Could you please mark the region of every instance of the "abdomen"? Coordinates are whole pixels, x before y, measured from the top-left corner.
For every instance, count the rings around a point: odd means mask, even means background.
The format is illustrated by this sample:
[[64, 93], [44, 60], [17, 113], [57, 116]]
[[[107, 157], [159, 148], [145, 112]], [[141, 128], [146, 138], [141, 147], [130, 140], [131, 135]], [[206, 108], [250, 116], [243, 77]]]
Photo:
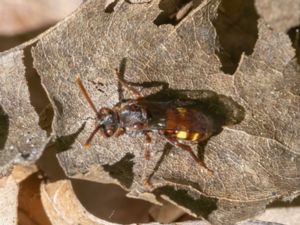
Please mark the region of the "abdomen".
[[166, 111], [165, 130], [165, 135], [170, 136], [176, 137], [178, 139], [193, 141], [199, 141], [204, 140], [211, 136], [212, 132], [212, 123], [211, 119], [198, 109], [197, 108], [181, 107], [177, 107], [175, 108], [171, 108]]

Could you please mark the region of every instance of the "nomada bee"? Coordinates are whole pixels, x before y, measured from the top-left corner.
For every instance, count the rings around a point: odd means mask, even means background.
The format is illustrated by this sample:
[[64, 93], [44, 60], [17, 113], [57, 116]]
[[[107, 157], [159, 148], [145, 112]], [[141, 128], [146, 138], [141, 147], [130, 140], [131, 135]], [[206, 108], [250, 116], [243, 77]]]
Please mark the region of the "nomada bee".
[[[116, 104], [112, 108], [102, 107], [98, 111], [85, 88], [79, 75], [76, 76], [76, 81], [80, 89], [87, 101], [89, 105], [96, 114], [96, 126], [83, 146], [88, 147], [96, 133], [100, 132], [101, 135], [106, 138], [113, 137], [119, 137], [120, 135], [127, 134], [131, 136], [144, 135], [146, 142], [150, 144], [151, 138], [148, 133], [156, 133], [162, 137], [172, 145], [183, 150], [188, 152], [192, 158], [209, 172], [212, 173], [206, 166], [202, 160], [196, 156], [191, 147], [185, 142], [202, 142], [212, 136], [213, 132], [213, 120], [204, 113], [203, 113], [196, 100], [187, 100], [173, 99], [160, 101], [156, 100], [150, 100], [146, 98], [135, 88], [122, 78], [118, 70], [116, 70], [116, 74], [121, 87], [125, 88], [134, 96], [132, 99], [122, 100]], [[148, 148], [145, 148], [144, 156], [146, 160], [150, 160], [150, 154]]]

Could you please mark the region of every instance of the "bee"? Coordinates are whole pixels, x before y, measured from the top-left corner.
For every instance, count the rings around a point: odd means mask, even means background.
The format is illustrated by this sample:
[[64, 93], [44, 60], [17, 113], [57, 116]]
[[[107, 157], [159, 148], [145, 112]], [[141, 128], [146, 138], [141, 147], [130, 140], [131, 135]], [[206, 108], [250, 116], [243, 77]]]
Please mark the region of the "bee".
[[[79, 75], [76, 76], [76, 81], [87, 102], [96, 115], [96, 126], [84, 144], [85, 147], [89, 147], [92, 140], [96, 133], [100, 132], [101, 135], [106, 138], [115, 137], [126, 134], [132, 136], [143, 135], [147, 143], [151, 143], [151, 138], [148, 133], [156, 133], [172, 145], [189, 153], [192, 158], [209, 172], [213, 173], [205, 164], [193, 151], [190, 145], [186, 144], [188, 142], [201, 142], [206, 140], [212, 136], [213, 132], [213, 120], [201, 110], [197, 101], [190, 99], [148, 100], [140, 92], [121, 77], [120, 73], [116, 68], [116, 74], [121, 88], [127, 89], [132, 95], [132, 99], [122, 100], [116, 104], [111, 108], [104, 107], [97, 110], [84, 86], [82, 81]], [[146, 147], [144, 155], [146, 160], [150, 160], [150, 152]]]

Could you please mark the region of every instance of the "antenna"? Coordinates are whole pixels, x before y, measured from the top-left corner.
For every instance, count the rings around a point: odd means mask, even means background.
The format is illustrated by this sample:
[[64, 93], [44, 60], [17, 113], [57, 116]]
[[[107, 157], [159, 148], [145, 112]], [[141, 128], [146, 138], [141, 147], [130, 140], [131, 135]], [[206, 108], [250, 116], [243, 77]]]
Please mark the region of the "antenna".
[[88, 93], [85, 87], [84, 86], [79, 74], [77, 75], [76, 76], [76, 81], [79, 86], [80, 89], [87, 101], [90, 106], [99, 118], [99, 114], [95, 106]]
[[89, 148], [90, 147], [90, 143], [92, 140], [95, 134], [100, 130], [101, 126], [99, 125], [97, 126], [96, 127], [90, 135], [86, 141], [84, 145], [84, 148]]
[[[99, 113], [96, 108], [87, 91], [85, 87], [84, 86], [79, 74], [77, 75], [76, 76], [76, 81], [79, 86], [80, 89], [87, 101], [89, 105], [96, 114], [98, 118], [100, 117]], [[90, 147], [90, 143], [95, 135], [101, 128], [100, 124], [99, 126], [98, 124], [95, 129], [92, 132], [86, 141], [84, 145], [84, 148], [88, 148]]]

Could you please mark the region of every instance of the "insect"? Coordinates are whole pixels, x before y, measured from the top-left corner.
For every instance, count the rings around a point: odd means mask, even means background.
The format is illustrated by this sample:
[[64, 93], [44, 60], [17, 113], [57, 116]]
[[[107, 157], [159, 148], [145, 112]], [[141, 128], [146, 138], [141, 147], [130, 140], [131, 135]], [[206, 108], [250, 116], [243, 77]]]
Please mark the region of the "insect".
[[[96, 133], [99, 132], [104, 138], [117, 137], [124, 134], [131, 136], [144, 135], [146, 142], [150, 144], [151, 138], [148, 133], [156, 133], [162, 137], [168, 142], [174, 146], [188, 152], [192, 158], [209, 172], [212, 173], [206, 166], [202, 160], [196, 156], [189, 144], [181, 142], [200, 142], [208, 139], [213, 134], [213, 121], [205, 114], [201, 110], [198, 104], [195, 100], [179, 100], [181, 99], [163, 101], [151, 100], [145, 98], [141, 93], [122, 78], [118, 70], [116, 70], [116, 74], [121, 87], [125, 88], [133, 95], [133, 99], [122, 100], [116, 104], [111, 108], [104, 107], [97, 110], [82, 82], [79, 75], [76, 76], [76, 80], [81, 90], [89, 105], [96, 114], [96, 126], [88, 138], [84, 146], [88, 147]], [[150, 153], [147, 147], [144, 154], [146, 159], [150, 160]]]

